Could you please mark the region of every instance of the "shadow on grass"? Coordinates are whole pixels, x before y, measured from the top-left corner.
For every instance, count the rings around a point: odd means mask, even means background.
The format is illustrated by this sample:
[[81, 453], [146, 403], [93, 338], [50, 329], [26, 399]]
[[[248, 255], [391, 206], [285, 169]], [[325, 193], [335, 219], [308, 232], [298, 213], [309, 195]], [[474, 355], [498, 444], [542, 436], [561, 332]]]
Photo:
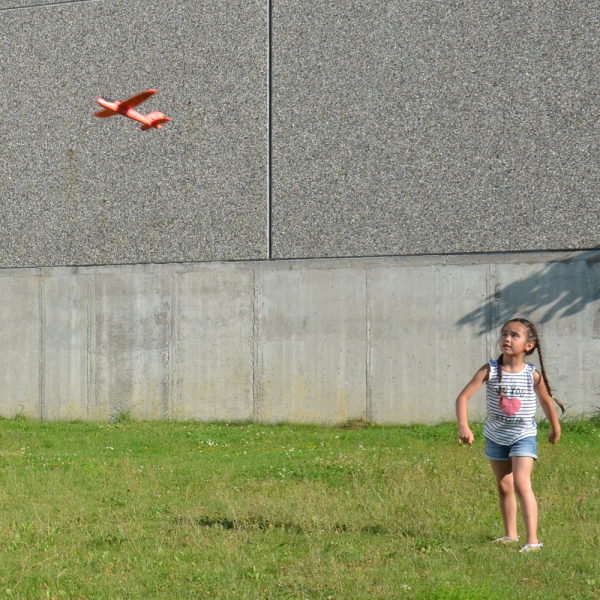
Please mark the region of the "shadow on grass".
[[244, 516], [238, 519], [233, 519], [218, 516], [214, 517], [205, 516], [199, 517], [187, 517], [179, 516], [174, 518], [175, 524], [190, 524], [202, 527], [211, 528], [216, 528], [226, 530], [243, 530], [248, 529], [257, 530], [266, 530], [274, 528], [283, 529], [289, 532], [302, 533], [303, 529], [301, 525], [295, 523], [271, 520], [261, 517]]
[[[259, 516], [244, 516], [237, 519], [219, 516], [204, 516], [200, 517], [178, 516], [173, 519], [175, 524], [193, 525], [208, 528], [215, 528], [223, 530], [260, 530], [279, 529], [284, 530], [289, 533], [296, 533], [300, 534], [306, 531], [302, 524], [289, 521], [273, 520]], [[372, 524], [357, 528], [349, 526], [343, 523], [336, 523], [327, 527], [328, 530], [339, 533], [344, 533], [353, 531], [365, 534], [379, 536], [389, 533], [388, 529], [384, 526], [380, 524]]]

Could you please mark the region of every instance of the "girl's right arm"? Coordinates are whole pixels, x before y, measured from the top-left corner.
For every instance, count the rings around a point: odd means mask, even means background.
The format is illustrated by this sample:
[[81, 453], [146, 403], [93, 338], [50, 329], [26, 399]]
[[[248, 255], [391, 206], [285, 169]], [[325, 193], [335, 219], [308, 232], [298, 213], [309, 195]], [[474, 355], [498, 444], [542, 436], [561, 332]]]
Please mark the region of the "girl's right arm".
[[459, 395], [456, 401], [456, 413], [459, 426], [459, 445], [462, 445], [463, 442], [469, 445], [473, 444], [474, 436], [468, 425], [467, 412], [467, 403], [470, 399], [488, 378], [489, 372], [489, 363], [487, 363], [479, 369], [471, 380]]

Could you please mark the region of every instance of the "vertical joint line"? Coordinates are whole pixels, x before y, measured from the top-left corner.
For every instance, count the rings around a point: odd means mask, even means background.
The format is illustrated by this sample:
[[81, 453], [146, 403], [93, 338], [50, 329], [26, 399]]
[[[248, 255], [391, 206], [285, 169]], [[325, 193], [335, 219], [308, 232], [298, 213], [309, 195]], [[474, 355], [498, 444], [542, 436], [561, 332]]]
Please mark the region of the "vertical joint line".
[[268, 260], [272, 260], [272, 0], [268, 0], [268, 99], [267, 109], [268, 111], [268, 145], [267, 168], [267, 232]]

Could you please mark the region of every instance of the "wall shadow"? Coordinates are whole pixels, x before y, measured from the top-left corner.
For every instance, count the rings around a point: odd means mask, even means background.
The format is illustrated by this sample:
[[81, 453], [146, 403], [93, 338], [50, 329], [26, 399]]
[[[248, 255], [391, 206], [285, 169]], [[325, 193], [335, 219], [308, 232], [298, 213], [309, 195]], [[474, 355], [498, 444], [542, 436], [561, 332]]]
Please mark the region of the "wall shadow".
[[571, 258], [559, 261], [550, 262], [540, 271], [530, 276], [503, 286], [497, 280], [493, 293], [487, 296], [482, 305], [459, 320], [456, 324], [460, 326], [468, 325], [478, 327], [478, 335], [483, 335], [491, 329], [516, 316], [527, 317], [536, 312], [536, 323], [543, 324], [555, 318], [564, 318], [580, 312], [587, 306], [600, 300], [600, 250], [591, 250], [576, 254]]

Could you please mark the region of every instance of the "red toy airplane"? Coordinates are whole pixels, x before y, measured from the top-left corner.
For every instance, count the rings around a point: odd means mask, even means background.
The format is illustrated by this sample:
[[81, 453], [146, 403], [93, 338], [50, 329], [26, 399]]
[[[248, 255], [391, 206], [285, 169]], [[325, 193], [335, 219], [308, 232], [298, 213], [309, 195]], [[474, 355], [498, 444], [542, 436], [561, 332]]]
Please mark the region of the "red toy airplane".
[[122, 102], [114, 100], [108, 100], [100, 97], [96, 99], [97, 103], [105, 109], [94, 114], [94, 116], [101, 118], [107, 118], [119, 114], [138, 121], [143, 124], [141, 129], [145, 131], [151, 128], [161, 129], [163, 123], [173, 120], [167, 117], [162, 113], [155, 110], [144, 116], [133, 108], [144, 102], [158, 91], [154, 89], [150, 89]]

